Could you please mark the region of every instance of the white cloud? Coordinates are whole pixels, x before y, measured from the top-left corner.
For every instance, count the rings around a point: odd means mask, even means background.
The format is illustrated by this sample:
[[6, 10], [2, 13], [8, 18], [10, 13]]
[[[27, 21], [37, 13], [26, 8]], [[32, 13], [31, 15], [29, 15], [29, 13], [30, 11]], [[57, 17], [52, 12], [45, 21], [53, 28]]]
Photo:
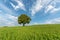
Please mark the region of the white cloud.
[[17, 19], [18, 18], [14, 16], [9, 14], [6, 14], [7, 17], [12, 20], [16, 21]]
[[17, 21], [17, 17], [16, 17], [11, 14], [15, 13], [11, 11], [13, 10], [11, 10], [4, 5], [5, 4], [0, 4], [0, 8], [2, 9], [0, 16], [0, 26], [9, 26], [18, 25]]
[[[56, 12], [60, 10], [60, 8], [55, 8], [57, 4], [57, 2], [60, 3], [60, 0], [36, 0], [36, 2], [34, 2], [34, 3], [30, 9], [31, 15], [33, 16], [38, 12], [43, 9], [44, 10], [46, 14], [48, 12], [52, 13]], [[44, 9], [42, 8], [46, 8]]]
[[[9, 13], [10, 14], [15, 13], [13, 11], [8, 8], [3, 4], [0, 3], [0, 9], [2, 9], [2, 13], [5, 12], [3, 13]], [[9, 12], [7, 12], [7, 11], [8, 11]]]
[[31, 10], [30, 8], [31, 12], [32, 16], [33, 16], [39, 11], [43, 8], [44, 8], [48, 5], [49, 5], [52, 0], [37, 0], [32, 6]]
[[50, 5], [46, 7], [45, 13], [46, 13], [51, 10], [54, 9], [54, 6]]
[[51, 13], [55, 13], [59, 11], [60, 10], [60, 6], [59, 8], [55, 8], [54, 6], [50, 5], [46, 8], [45, 13], [50, 12]]
[[60, 0], [55, 0], [55, 2], [60, 2]]
[[47, 24], [60, 24], [60, 18], [56, 18], [54, 19], [48, 20], [44, 23]]
[[12, 15], [6, 14], [6, 17], [10, 20], [9, 23], [5, 23], [8, 25], [12, 25], [11, 26], [13, 25], [17, 25], [18, 24], [17, 19], [18, 18]]
[[51, 13], [55, 13], [59, 11], [60, 9], [60, 8], [55, 8], [51, 10]]
[[26, 11], [25, 6], [22, 2], [22, 1], [17, 0], [13, 0], [16, 1], [18, 5], [14, 5], [11, 1], [10, 3], [15, 10], [19, 9], [19, 8], [24, 10], [25, 11]]
[[[13, 26], [18, 24], [17, 21], [17, 17], [14, 16], [9, 14], [4, 15], [0, 14], [2, 15], [0, 18], [0, 25], [4, 26]], [[6, 25], [4, 25], [4, 24], [5, 24]]]
[[46, 8], [45, 13], [50, 12], [50, 13], [54, 13], [60, 10], [60, 7], [55, 6], [57, 5], [57, 2], [60, 3], [59, 0], [53, 0], [55, 1], [51, 2], [51, 4], [49, 4]]
[[36, 3], [35, 2], [31, 9], [32, 14], [31, 12], [32, 16], [34, 16], [36, 12], [37, 12], [42, 8], [41, 1], [42, 0], [37, 0]]

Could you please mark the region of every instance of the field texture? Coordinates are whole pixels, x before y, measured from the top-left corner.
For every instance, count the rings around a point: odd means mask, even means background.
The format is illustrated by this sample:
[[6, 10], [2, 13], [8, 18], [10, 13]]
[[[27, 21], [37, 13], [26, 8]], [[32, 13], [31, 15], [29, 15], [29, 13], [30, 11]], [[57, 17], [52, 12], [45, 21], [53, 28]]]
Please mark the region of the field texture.
[[60, 24], [52, 24], [48, 25], [36, 25], [23, 27], [16, 26], [14, 27], [1, 27], [0, 30], [0, 40], [60, 40]]

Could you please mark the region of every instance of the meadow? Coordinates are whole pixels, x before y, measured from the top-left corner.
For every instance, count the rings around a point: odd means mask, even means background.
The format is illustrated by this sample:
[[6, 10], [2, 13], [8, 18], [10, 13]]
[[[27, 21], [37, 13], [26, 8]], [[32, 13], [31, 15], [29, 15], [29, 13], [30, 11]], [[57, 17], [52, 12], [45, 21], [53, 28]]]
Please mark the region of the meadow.
[[35, 25], [22, 27], [18, 26], [12, 27], [5, 27], [7, 26], [3, 27], [0, 27], [0, 40], [60, 40], [60, 24], [48, 24], [44, 25]]

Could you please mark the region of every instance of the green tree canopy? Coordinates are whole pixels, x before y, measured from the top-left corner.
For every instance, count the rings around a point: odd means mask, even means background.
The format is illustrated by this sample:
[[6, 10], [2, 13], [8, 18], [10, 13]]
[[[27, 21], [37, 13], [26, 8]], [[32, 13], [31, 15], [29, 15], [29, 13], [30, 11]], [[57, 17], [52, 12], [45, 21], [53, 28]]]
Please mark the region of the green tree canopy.
[[22, 15], [18, 16], [18, 22], [19, 24], [23, 24], [24, 27], [27, 22], [27, 24], [30, 23], [31, 19], [30, 17], [25, 14], [20, 14]]

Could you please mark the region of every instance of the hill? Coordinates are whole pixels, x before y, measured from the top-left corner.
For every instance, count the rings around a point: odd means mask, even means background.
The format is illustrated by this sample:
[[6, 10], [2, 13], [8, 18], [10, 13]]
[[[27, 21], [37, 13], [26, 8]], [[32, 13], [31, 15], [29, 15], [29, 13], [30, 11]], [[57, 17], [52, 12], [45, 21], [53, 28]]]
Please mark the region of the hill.
[[44, 25], [35, 25], [24, 27], [14, 26], [16, 27], [1, 27], [0, 30], [0, 40], [60, 40], [60, 24], [48, 24]]

